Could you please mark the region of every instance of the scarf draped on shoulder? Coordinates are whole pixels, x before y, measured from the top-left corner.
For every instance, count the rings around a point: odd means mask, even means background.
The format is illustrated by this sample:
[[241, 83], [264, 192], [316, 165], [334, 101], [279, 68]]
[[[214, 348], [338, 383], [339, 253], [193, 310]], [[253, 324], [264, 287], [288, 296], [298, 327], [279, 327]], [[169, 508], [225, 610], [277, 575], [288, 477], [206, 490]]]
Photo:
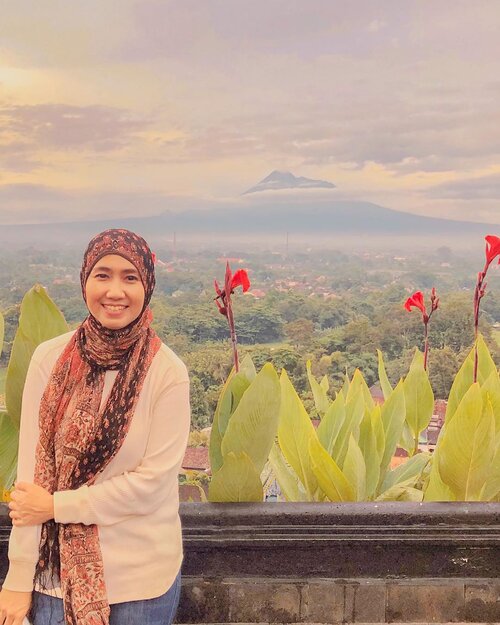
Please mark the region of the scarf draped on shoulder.
[[[153, 254], [143, 239], [130, 231], [114, 229], [103, 232], [92, 239], [85, 254], [81, 274], [82, 291], [85, 299], [85, 285], [92, 268], [99, 259], [108, 254], [118, 254], [132, 262], [139, 272], [145, 291], [144, 307], [138, 318], [124, 328], [116, 330], [106, 328], [90, 314], [73, 335], [55, 364], [41, 400], [39, 415], [39, 439], [36, 449], [34, 482], [52, 493], [94, 484], [96, 479], [118, 452], [129, 430], [137, 402], [151, 363], [162, 342], [151, 327], [152, 314], [148, 305], [155, 285]], [[65, 622], [71, 625], [109, 625], [110, 610], [106, 590], [98, 526], [79, 523], [57, 523], [52, 519], [42, 525], [39, 560], [36, 566], [34, 581], [44, 588], [46, 575], [59, 579], [63, 598]], [[102, 402], [105, 372], [110, 369], [119, 371], [106, 402]], [[28, 617], [33, 622], [37, 609], [36, 593]]]

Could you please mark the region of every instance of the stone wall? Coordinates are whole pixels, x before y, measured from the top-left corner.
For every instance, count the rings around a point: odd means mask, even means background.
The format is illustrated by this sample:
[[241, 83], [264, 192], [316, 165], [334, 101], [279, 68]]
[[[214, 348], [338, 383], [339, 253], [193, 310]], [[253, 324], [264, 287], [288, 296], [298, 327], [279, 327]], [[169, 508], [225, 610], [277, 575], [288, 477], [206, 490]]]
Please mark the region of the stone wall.
[[[177, 623], [442, 623], [449, 622], [500, 623], [500, 504], [470, 503], [384, 503], [349, 504], [209, 504], [181, 503], [185, 553], [183, 568], [183, 588]], [[10, 525], [6, 506], [0, 504], [0, 582], [5, 576], [7, 565], [7, 547]]]
[[208, 579], [186, 576], [183, 581], [182, 598], [176, 621], [180, 623], [326, 623], [330, 624], [351, 623], [443, 623], [453, 622], [500, 623], [500, 581], [491, 579], [474, 579], [466, 580], [455, 578], [441, 579], [437, 578], [385, 580], [370, 578], [346, 579], [320, 579], [218, 578]]
[[179, 623], [433, 623], [455, 622], [500, 623], [500, 504], [462, 503], [417, 504], [384, 502], [379, 504], [181, 504], [185, 549], [183, 592], [177, 619]]

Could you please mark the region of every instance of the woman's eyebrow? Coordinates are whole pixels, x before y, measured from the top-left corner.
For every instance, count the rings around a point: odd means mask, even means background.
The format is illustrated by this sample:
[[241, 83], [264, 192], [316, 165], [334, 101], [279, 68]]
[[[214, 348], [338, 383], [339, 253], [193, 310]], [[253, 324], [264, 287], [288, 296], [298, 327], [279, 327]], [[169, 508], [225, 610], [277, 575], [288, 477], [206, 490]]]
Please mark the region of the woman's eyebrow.
[[[126, 268], [128, 269], [124, 269], [120, 272], [123, 274], [132, 274], [139, 275], [137, 270], [132, 268]], [[103, 271], [110, 272], [114, 271], [110, 268], [105, 266], [99, 265], [101, 266], [94, 267], [93, 271]]]

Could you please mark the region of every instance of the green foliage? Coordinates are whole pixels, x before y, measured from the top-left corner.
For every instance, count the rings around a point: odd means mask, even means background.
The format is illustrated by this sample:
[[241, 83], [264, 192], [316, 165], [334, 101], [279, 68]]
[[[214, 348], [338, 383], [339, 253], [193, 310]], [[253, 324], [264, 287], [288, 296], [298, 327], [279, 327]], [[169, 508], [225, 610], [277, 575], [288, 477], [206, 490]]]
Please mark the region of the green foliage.
[[218, 403], [212, 428], [210, 444], [210, 458], [213, 477], [209, 490], [209, 501], [254, 501], [263, 499], [263, 490], [259, 475], [262, 471], [270, 453], [277, 432], [280, 398], [278, 377], [272, 365], [268, 363], [256, 374], [252, 361], [248, 357], [242, 361], [241, 369], [237, 374], [233, 369], [226, 383]]
[[478, 381], [473, 384], [474, 347], [468, 354], [454, 381], [448, 403], [445, 421], [433, 459], [430, 475], [424, 486], [424, 495], [426, 501], [458, 500], [487, 501], [500, 501], [500, 380], [498, 372], [483, 338], [479, 336], [477, 341], [478, 363]]
[[323, 416], [329, 407], [330, 402], [328, 397], [329, 383], [325, 374], [319, 384], [312, 374], [311, 367], [311, 362], [309, 359], [306, 364], [307, 374], [313, 395], [317, 413], [321, 416]]
[[[252, 500], [259, 500], [261, 491], [256, 488], [256, 479], [267, 458], [285, 499], [291, 501], [360, 501], [485, 500], [494, 501], [500, 499], [500, 378], [484, 341], [480, 337], [478, 344], [480, 359], [480, 382], [472, 385], [470, 363], [473, 353], [469, 354], [454, 384], [453, 413], [448, 417], [434, 454], [418, 452], [419, 437], [428, 424], [433, 411], [434, 399], [428, 376], [423, 367], [423, 355], [416, 349], [408, 374], [392, 389], [386, 377], [382, 352], [378, 356], [378, 366], [386, 396], [382, 405], [375, 405], [363, 375], [356, 369], [352, 379], [345, 378], [343, 388], [330, 401], [327, 380], [316, 381], [309, 361], [307, 372], [317, 411], [323, 417], [316, 431], [304, 405], [285, 370], [281, 371], [279, 413], [277, 444], [271, 441], [276, 424], [270, 412], [265, 418], [254, 419], [253, 430], [245, 423], [253, 405], [260, 416], [270, 403], [270, 395], [263, 399], [263, 390], [250, 391], [255, 382], [236, 383], [237, 376], [231, 374], [220, 400], [214, 423], [219, 423], [218, 434], [213, 434], [215, 468], [224, 466], [226, 457], [232, 452], [230, 486], [223, 490], [223, 478], [229, 471], [216, 471], [217, 500], [229, 501], [229, 491], [241, 501], [246, 487]], [[406, 431], [411, 435], [410, 445], [413, 456], [392, 471], [389, 464]], [[261, 438], [267, 442], [259, 457], [256, 441]], [[229, 415], [227, 429], [221, 426], [222, 414]]]
[[410, 370], [404, 382], [404, 388], [406, 415], [406, 422], [410, 430], [414, 443], [412, 455], [418, 451], [419, 435], [428, 425], [432, 416], [434, 407], [434, 396], [427, 373], [424, 369], [424, 355], [416, 349], [413, 360], [410, 366]]
[[1, 355], [3, 347], [4, 335], [5, 327], [4, 318], [2, 314], [0, 312], [0, 355]]
[[17, 462], [17, 453], [22, 395], [29, 363], [36, 347], [43, 342], [69, 330], [61, 312], [50, 298], [43, 287], [36, 285], [28, 291], [23, 299], [20, 310], [19, 325], [14, 340], [6, 377], [5, 390], [7, 411], [0, 414], [0, 492], [10, 489], [14, 481]]
[[440, 441], [440, 450], [438, 468], [442, 481], [449, 486], [456, 500], [480, 500], [482, 491], [489, 476], [496, 449], [495, 440], [495, 422], [492, 405], [487, 394], [483, 401], [480, 385], [476, 383], [471, 386], [462, 398], [452, 418], [447, 424]]
[[381, 389], [383, 393], [384, 398], [386, 401], [392, 391], [392, 387], [390, 383], [387, 375], [382, 353], [380, 350], [377, 350], [378, 360], [378, 373], [380, 384]]
[[314, 323], [310, 320], [304, 318], [300, 318], [289, 322], [284, 326], [284, 331], [290, 342], [297, 347], [309, 344], [314, 333]]
[[6, 386], [6, 405], [9, 416], [18, 429], [21, 413], [21, 402], [25, 379], [31, 357], [36, 347], [42, 342], [68, 331], [68, 326], [61, 312], [50, 298], [44, 288], [40, 285], [36, 285], [26, 293], [21, 305], [19, 324], [14, 340], [10, 359], [7, 371]]
[[5, 494], [12, 486], [16, 478], [19, 431], [15, 426], [12, 420], [6, 412], [0, 412], [0, 501], [6, 499]]
[[[280, 377], [281, 395], [281, 405], [279, 418], [278, 439], [280, 449], [286, 461], [295, 472], [303, 487], [309, 500], [313, 500], [317, 497], [318, 483], [312, 465], [312, 460], [309, 450], [310, 441], [317, 438], [316, 432], [306, 411], [284, 369]], [[278, 482], [280, 477], [277, 475]]]
[[394, 498], [416, 498], [415, 485], [420, 478], [421, 471], [412, 471], [393, 473], [389, 471], [389, 463], [401, 433], [405, 417], [404, 391], [402, 383], [395, 388], [381, 409], [374, 405], [365, 381], [360, 372], [356, 371], [345, 392], [340, 392], [327, 409], [317, 431], [313, 428], [307, 412], [285, 373], [281, 374], [281, 409], [278, 433], [279, 449], [282, 455], [281, 463], [272, 462], [278, 483], [284, 483], [283, 492], [286, 497], [298, 492], [296, 484], [300, 483], [308, 501], [356, 501], [391, 498], [386, 492], [389, 488], [400, 487], [393, 491]]
[[259, 474], [257, 472], [249, 456], [244, 452], [229, 452], [224, 459], [224, 463], [220, 469], [215, 473], [210, 483], [208, 497], [209, 501], [216, 502], [262, 502], [263, 498], [263, 489]]

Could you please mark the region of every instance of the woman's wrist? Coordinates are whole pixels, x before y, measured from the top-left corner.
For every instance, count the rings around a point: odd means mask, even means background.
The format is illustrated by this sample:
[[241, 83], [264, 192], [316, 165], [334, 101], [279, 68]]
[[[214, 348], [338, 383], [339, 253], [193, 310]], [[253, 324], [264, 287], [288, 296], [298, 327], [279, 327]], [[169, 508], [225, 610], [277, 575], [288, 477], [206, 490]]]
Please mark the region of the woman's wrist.
[[55, 518], [54, 507], [54, 495], [52, 494], [51, 493], [50, 498], [49, 513], [50, 515], [48, 520], [52, 520]]

